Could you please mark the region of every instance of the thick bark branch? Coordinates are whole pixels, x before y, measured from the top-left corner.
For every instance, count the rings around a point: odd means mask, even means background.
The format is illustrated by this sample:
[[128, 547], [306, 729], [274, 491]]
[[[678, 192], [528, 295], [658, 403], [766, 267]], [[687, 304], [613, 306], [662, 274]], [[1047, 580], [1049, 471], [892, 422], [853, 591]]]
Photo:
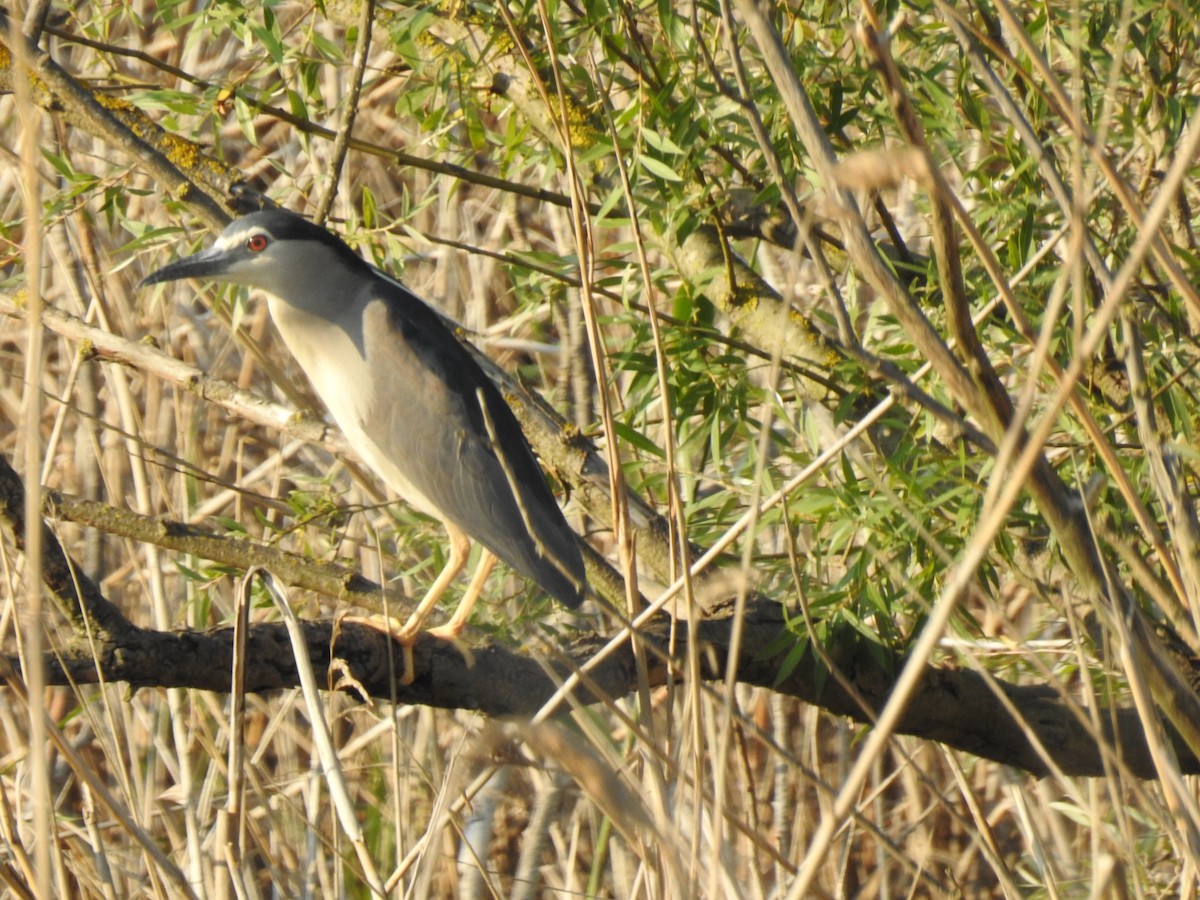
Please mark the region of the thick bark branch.
[[[453, 709], [473, 709], [497, 717], [529, 717], [554, 694], [562, 678], [586, 664], [606, 640], [590, 634], [565, 642], [554, 659], [522, 655], [492, 640], [473, 649], [473, 662], [466, 661], [452, 645], [423, 635], [415, 646], [416, 681], [407, 687], [395, 684], [399, 653], [382, 634], [358, 625], [308, 621], [304, 626], [316, 676], [328, 679], [331, 657], [341, 660], [362, 689], [374, 698]], [[1035, 747], [1039, 742], [1056, 768], [1066, 775], [1099, 776], [1104, 774], [1102, 746], [1088, 727], [1052, 688], [992, 682], [977, 672], [926, 666], [923, 686], [903, 717], [898, 732], [930, 740], [1042, 776], [1050, 769]], [[185, 687], [222, 692], [229, 691], [233, 641], [232, 628], [204, 632], [158, 632], [132, 628], [118, 639], [97, 642], [95, 660], [84, 644], [46, 659], [48, 684], [123, 682], [136, 687]], [[778, 604], [760, 600], [748, 609], [737, 680], [779, 692], [861, 722], [869, 718], [847, 688], [851, 687], [873, 712], [883, 708], [903, 659], [884, 668], [865, 644], [849, 649], [838, 663], [847, 682], [822, 676], [811, 658], [804, 659], [778, 684], [779, 661], [760, 654], [786, 625]], [[281, 622], [254, 625], [250, 630], [246, 689], [258, 694], [299, 685], [293, 654]], [[1112, 755], [1135, 777], [1154, 778], [1156, 774], [1135, 709], [1119, 708], [1099, 714]], [[582, 703], [608, 702], [637, 688], [634, 657], [628, 643], [593, 668], [574, 696]], [[719, 618], [699, 623], [704, 679], [723, 679], [733, 619]], [[650, 672], [653, 685], [665, 684], [670, 622], [659, 619], [639, 631], [657, 662]], [[1176, 739], [1181, 771], [1200, 774], [1200, 762]], [[686, 622], [676, 624], [677, 660], [684, 660], [692, 634]]]

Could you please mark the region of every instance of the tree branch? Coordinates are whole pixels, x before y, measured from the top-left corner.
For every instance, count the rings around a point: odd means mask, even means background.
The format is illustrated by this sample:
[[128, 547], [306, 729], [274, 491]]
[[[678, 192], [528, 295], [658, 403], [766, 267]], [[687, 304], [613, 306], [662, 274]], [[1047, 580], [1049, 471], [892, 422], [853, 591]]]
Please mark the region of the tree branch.
[[[1051, 771], [1038, 744], [1061, 773], [1078, 776], [1101, 776], [1106, 752], [1136, 778], [1153, 778], [1156, 774], [1135, 709], [1102, 710], [1105, 745], [1098, 742], [1076, 706], [1060, 699], [1051, 687], [1011, 685], [972, 671], [926, 666], [922, 690], [910, 705], [896, 731], [936, 742], [1042, 776]], [[398, 685], [398, 650], [379, 632], [350, 623], [306, 622], [304, 628], [316, 675], [329, 681], [331, 660], [339, 660], [360, 688], [373, 698], [450, 709], [472, 709], [494, 717], [528, 717], [553, 695], [563, 677], [583, 667], [606, 640], [594, 633], [563, 642], [550, 659], [519, 654], [492, 639], [473, 649], [470, 663], [450, 644], [422, 634], [415, 648], [416, 680], [409, 686]], [[84, 644], [46, 657], [49, 684], [123, 682], [135, 687], [183, 687], [227, 693], [232, 669], [233, 629], [205, 631], [159, 632], [138, 628], [97, 644], [95, 657]], [[738, 664], [738, 682], [764, 687], [860, 722], [870, 721], [852, 692], [875, 713], [885, 704], [902, 658], [883, 666], [865, 642], [842, 654], [838, 662], [847, 683], [826, 676], [808, 655], [781, 681], [778, 660], [760, 654], [787, 625], [778, 604], [760, 600], [749, 607], [744, 625], [743, 655]], [[258, 693], [294, 687], [300, 682], [283, 623], [262, 623], [250, 627], [245, 690]], [[637, 688], [633, 653], [627, 644], [589, 671], [574, 697], [580, 704], [607, 703]], [[722, 679], [727, 665], [732, 616], [699, 622], [695, 638], [701, 643], [702, 677], [710, 682]], [[654, 687], [666, 683], [672, 623], [660, 618], [639, 631], [653, 660], [649, 678]], [[675, 661], [683, 662], [693, 633], [689, 623], [677, 623]], [[1200, 773], [1200, 763], [1177, 738], [1174, 744], [1184, 774]]]
[[[11, 53], [0, 40], [0, 91], [11, 89], [13, 77], [29, 78], [33, 98], [41, 107], [55, 112], [68, 123], [122, 151], [129, 159], [140, 165], [178, 199], [187, 200], [210, 226], [217, 227], [228, 218], [226, 203], [230, 186], [242, 179], [237, 170], [217, 161], [199, 145], [163, 130], [138, 108], [127, 101], [91, 92], [82, 86], [33, 42], [26, 38], [25, 55], [29, 63], [29, 72], [14, 73]], [[7, 33], [7, 13], [0, 9], [0, 33]]]

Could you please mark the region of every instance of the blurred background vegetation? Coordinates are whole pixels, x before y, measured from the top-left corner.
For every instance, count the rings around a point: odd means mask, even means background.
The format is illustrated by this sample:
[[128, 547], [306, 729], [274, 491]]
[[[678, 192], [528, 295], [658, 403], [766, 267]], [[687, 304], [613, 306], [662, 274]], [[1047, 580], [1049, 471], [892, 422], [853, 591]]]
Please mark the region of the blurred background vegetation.
[[[773, 603], [788, 624], [775, 640], [742, 651], [778, 672], [854, 684], [854, 659], [872, 658], [886, 698], [905, 661], [1040, 687], [1100, 738], [1108, 710], [1136, 710], [1153, 762], [1134, 774], [1111, 752], [1091, 778], [1048, 749], [1025, 764], [978, 740], [977, 754], [859, 724], [767, 687], [658, 674], [606, 705], [574, 709], [557, 730], [517, 729], [476, 714], [324, 696], [346, 783], [330, 783], [313, 740], [313, 713], [294, 691], [247, 696], [243, 803], [229, 844], [231, 702], [225, 694], [109, 685], [46, 688], [44, 704], [0, 703], [0, 873], [12, 897], [51, 884], [64, 896], [368, 896], [376, 876], [396, 896], [1194, 896], [1200, 853], [1191, 662], [1200, 629], [1200, 530], [1196, 523], [1196, 133], [1200, 9], [1193, 3], [994, 4], [568, 0], [416, 6], [390, 2], [109, 2], [9, 4], [9, 26], [36, 38], [49, 61], [5, 30], [0, 82], [0, 448], [27, 483], [335, 562], [417, 597], [445, 559], [442, 528], [387, 498], [335, 440], [311, 440], [285, 412], [320, 409], [253, 296], [205, 285], [135, 290], [148, 271], [207, 242], [229, 213], [228, 188], [243, 179], [284, 207], [322, 217], [356, 249], [461, 323], [474, 344], [563, 415], [557, 437], [537, 439], [574, 525], [622, 576], [609, 600], [634, 613], [715, 548], [666, 608], [686, 620]], [[135, 623], [158, 629], [209, 628], [232, 621], [241, 568], [63, 519], [53, 526], [65, 549]], [[498, 570], [473, 624], [536, 659], [564, 635], [615, 630], [600, 606], [580, 619], [563, 616], [518, 577]], [[50, 650], [81, 639], [77, 626], [30, 598], [12, 542], [4, 542], [3, 646], [26, 659], [37, 627]], [[286, 409], [275, 427], [134, 357], [139, 341]], [[128, 341], [120, 361], [89, 338], [33, 327], [39, 303]], [[553, 456], [584, 438], [611, 467], [580, 473]], [[933, 723], [973, 713], [934, 710], [901, 678], [899, 695]], [[309, 618], [333, 616], [334, 599], [300, 592]], [[334, 812], [340, 796], [356, 810], [361, 846]], [[72, 759], [93, 772], [109, 792], [102, 804]], [[42, 710], [62, 741], [43, 753]], [[276, 618], [267, 595], [255, 593], [257, 621]], [[858, 719], [889, 713], [871, 696]]]

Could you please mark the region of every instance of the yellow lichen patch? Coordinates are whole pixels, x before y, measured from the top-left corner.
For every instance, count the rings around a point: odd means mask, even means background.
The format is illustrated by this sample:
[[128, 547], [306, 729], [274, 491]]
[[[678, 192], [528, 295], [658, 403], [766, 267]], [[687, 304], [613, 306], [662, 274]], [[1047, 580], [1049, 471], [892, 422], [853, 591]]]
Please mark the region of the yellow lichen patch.
[[97, 354], [96, 348], [91, 340], [86, 338], [80, 342], [77, 353], [79, 360], [85, 362], [94, 358]]
[[199, 144], [182, 137], [164, 131], [136, 105], [126, 100], [104, 94], [96, 94], [96, 101], [109, 111], [138, 138], [151, 144], [166, 156], [170, 162], [182, 170], [193, 172], [202, 169], [221, 180], [237, 180], [240, 176], [237, 170], [207, 155]]
[[804, 339], [810, 347], [818, 348], [824, 352], [805, 356], [827, 368], [831, 368], [840, 362], [840, 356], [835, 348], [829, 344], [825, 337], [802, 312], [792, 308], [789, 312], [789, 319], [796, 326], [798, 335]]
[[565, 125], [568, 141], [571, 147], [578, 149], [587, 148], [595, 143], [597, 130], [587, 109], [573, 98], [568, 96], [565, 103], [566, 117]]
[[159, 139], [159, 148], [170, 161], [179, 168], [186, 170], [193, 170], [201, 159], [200, 148], [194, 143], [179, 136], [164, 132]]
[[815, 343], [821, 339], [821, 335], [808, 319], [799, 311], [795, 309], [789, 309], [789, 317], [794, 324], [801, 330], [806, 338]]
[[362, 0], [325, 0], [324, 4], [318, 4], [327, 19], [337, 25], [347, 27], [355, 25], [359, 19]]
[[[12, 61], [11, 51], [4, 42], [0, 41], [0, 73], [4, 73], [0, 80], [5, 92], [10, 92], [13, 87], [11, 75]], [[35, 101], [43, 107], [49, 106], [47, 100], [49, 93], [45, 82], [27, 67], [26, 72], [26, 79], [33, 92]]]
[[726, 296], [725, 301], [731, 308], [743, 311], [753, 311], [758, 308], [758, 303], [761, 291], [761, 286], [752, 280], [735, 283]]
[[140, 338], [138, 342], [139, 344], [159, 349], [160, 345], [157, 339], [152, 335], [147, 334]]
[[515, 47], [515, 43], [510, 33], [506, 30], [499, 31], [492, 36], [492, 41], [493, 47], [496, 53], [504, 55], [508, 55]]
[[441, 37], [428, 30], [423, 30], [415, 36], [414, 43], [418, 46], [428, 50], [428, 60], [436, 60], [445, 57], [450, 51], [452, 45]]
[[145, 140], [155, 132], [155, 124], [137, 107], [128, 101], [107, 95], [96, 95], [97, 102], [111, 113], [120, 123], [124, 125], [139, 138]]
[[589, 442], [587, 437], [577, 425], [573, 423], [568, 423], [562, 426], [561, 433], [561, 440], [564, 446], [573, 451], [576, 451], [585, 457], [590, 450]]
[[197, 147], [197, 151], [200, 155], [200, 167], [211, 174], [232, 181], [241, 181], [241, 173], [235, 168], [203, 152], [201, 148]]
[[129, 101], [111, 94], [103, 92], [97, 92], [92, 95], [97, 103], [104, 108], [112, 112], [136, 110], [136, 107]]

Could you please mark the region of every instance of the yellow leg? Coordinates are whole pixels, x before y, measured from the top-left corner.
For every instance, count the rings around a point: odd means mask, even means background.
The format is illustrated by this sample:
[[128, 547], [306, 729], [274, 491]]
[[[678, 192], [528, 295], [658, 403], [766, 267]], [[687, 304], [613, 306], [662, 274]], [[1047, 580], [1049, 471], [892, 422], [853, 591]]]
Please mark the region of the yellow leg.
[[450, 584], [466, 566], [470, 549], [470, 539], [466, 534], [453, 525], [446, 523], [446, 528], [450, 541], [450, 557], [421, 602], [411, 615], [398, 634], [393, 633], [394, 639], [411, 647], [424, 621], [436, 606], [437, 602]]
[[454, 641], [461, 634], [495, 564], [498, 559], [489, 551], [483, 550], [479, 564], [469, 584], [464, 596], [451, 619], [444, 625], [429, 629], [427, 633], [441, 639]]
[[[445, 566], [409, 618], [403, 625], [390, 616], [346, 616], [343, 620], [367, 626], [388, 634], [403, 650], [404, 669], [400, 681], [402, 685], [411, 684], [415, 676], [412, 648], [423, 624], [448, 586], [467, 564], [470, 547], [470, 539], [466, 534], [453, 525], [446, 523], [446, 528], [450, 541], [450, 556]], [[472, 592], [469, 588], [461, 609]], [[476, 579], [472, 579], [472, 588]]]

